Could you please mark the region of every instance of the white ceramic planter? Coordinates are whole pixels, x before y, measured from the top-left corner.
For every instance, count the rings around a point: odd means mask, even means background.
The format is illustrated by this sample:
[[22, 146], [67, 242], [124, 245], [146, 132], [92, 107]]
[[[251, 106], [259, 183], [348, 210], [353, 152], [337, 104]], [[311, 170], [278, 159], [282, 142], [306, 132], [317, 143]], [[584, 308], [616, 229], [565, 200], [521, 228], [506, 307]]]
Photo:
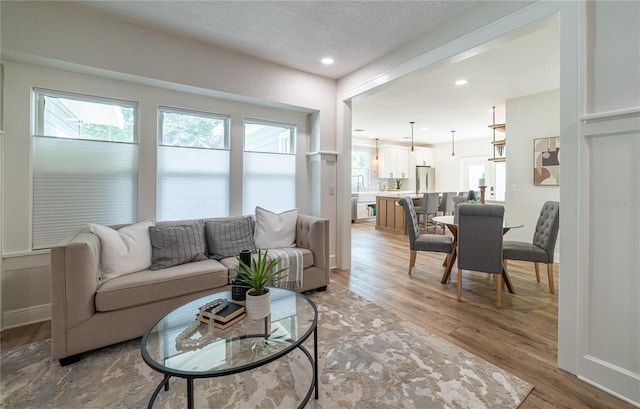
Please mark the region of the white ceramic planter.
[[255, 296], [257, 295], [252, 295], [253, 289], [249, 289], [246, 294], [246, 304], [247, 318], [256, 320], [261, 319], [269, 316], [271, 312], [270, 307], [270, 292], [267, 290], [266, 294]]

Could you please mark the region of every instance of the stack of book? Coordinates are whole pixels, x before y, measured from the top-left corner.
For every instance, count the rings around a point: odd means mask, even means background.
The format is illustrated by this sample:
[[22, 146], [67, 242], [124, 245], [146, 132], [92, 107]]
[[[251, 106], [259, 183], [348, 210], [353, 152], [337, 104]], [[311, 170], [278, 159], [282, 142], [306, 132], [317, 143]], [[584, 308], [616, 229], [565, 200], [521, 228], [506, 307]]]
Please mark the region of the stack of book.
[[207, 324], [213, 324], [214, 327], [220, 329], [225, 329], [246, 317], [246, 311], [245, 306], [229, 301], [225, 308], [214, 314], [212, 313], [211, 309], [205, 309], [201, 310], [198, 316], [199, 320]]

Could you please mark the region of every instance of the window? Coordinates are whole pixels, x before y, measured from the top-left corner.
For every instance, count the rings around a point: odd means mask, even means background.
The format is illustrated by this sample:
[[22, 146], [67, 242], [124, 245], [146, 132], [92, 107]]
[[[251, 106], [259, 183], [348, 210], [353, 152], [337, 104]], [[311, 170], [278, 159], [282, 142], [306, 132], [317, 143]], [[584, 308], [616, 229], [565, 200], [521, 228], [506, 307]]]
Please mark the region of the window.
[[500, 162], [488, 161], [484, 158], [466, 158], [461, 161], [464, 170], [462, 173], [463, 177], [462, 186], [467, 190], [473, 190], [479, 193], [479, 179], [484, 178], [487, 186], [485, 196], [485, 200], [505, 201], [506, 195], [506, 169], [505, 162]]
[[367, 151], [358, 151], [354, 150], [352, 153], [352, 192], [362, 191], [366, 189], [369, 185], [370, 163], [370, 153]]
[[[469, 164], [467, 172], [468, 174], [467, 182], [465, 185], [465, 190], [467, 191], [471, 190], [475, 191], [479, 191], [479, 179], [486, 179], [486, 175], [490, 173], [488, 171], [490, 166], [489, 162], [484, 161], [479, 164]], [[484, 182], [487, 183], [487, 181]]]
[[157, 220], [177, 220], [224, 216], [229, 215], [229, 120], [227, 116], [161, 107], [159, 114], [160, 128], [157, 173], [158, 188], [157, 195]]
[[279, 213], [296, 207], [295, 160], [295, 145], [296, 127], [292, 125], [249, 120], [245, 124], [244, 152], [243, 187], [243, 214], [254, 214], [256, 205]]
[[35, 117], [33, 140], [33, 208], [32, 249], [49, 248], [90, 223], [107, 224], [129, 223], [137, 221], [137, 169], [138, 165], [137, 104], [128, 102], [36, 89], [34, 93]]

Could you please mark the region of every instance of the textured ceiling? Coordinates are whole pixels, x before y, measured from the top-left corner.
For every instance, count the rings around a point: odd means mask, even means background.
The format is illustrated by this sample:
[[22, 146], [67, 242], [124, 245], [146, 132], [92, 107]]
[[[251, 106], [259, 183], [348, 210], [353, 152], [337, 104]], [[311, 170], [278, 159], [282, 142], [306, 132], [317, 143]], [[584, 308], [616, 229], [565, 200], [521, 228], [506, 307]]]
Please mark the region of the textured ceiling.
[[[147, 27], [191, 38], [206, 43], [237, 51], [286, 66], [336, 79], [341, 77], [388, 54], [401, 46], [413, 41], [462, 14], [470, 11], [479, 4], [474, 1], [430, 1], [77, 1], [82, 5]], [[319, 60], [326, 56], [334, 57], [336, 63], [331, 66], [323, 66]]]

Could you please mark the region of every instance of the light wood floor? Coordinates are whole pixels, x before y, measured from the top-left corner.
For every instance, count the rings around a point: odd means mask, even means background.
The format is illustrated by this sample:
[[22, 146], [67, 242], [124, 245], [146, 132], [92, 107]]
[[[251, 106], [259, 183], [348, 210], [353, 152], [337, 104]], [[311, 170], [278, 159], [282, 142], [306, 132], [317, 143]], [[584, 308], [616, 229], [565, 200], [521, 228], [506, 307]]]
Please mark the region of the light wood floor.
[[[376, 231], [371, 222], [359, 222], [352, 225], [352, 269], [348, 271], [333, 270], [331, 274], [332, 280], [426, 329], [533, 384], [535, 388], [519, 408], [523, 409], [546, 408], [609, 408], [624, 409], [632, 406], [583, 382], [557, 367], [557, 295], [549, 294], [545, 269], [541, 268], [542, 282], [536, 284], [533, 263], [509, 262], [509, 271], [517, 293], [513, 295], [503, 290], [503, 307], [499, 311], [495, 307], [495, 290], [488, 274], [464, 272], [462, 302], [457, 302], [455, 285], [456, 271], [455, 267], [449, 285], [440, 285], [444, 254], [419, 252], [415, 268], [411, 276], [407, 275], [409, 253], [407, 236]], [[1, 332], [0, 345], [2, 349], [50, 338], [50, 323], [44, 322]], [[555, 265], [556, 292], [562, 284]]]
[[[405, 235], [376, 231], [372, 222], [358, 222], [352, 225], [352, 269], [348, 271], [333, 271], [331, 278], [356, 293], [414, 323], [533, 384], [535, 388], [519, 408], [523, 409], [546, 408], [632, 408], [632, 406], [579, 380], [574, 375], [557, 368], [557, 320], [558, 296], [549, 293], [545, 267], [541, 266], [541, 283], [536, 282], [533, 263], [510, 261], [508, 269], [516, 291], [515, 295], [503, 290], [501, 310], [495, 308], [495, 292], [492, 279], [488, 274], [464, 271], [462, 302], [458, 302], [456, 296], [457, 270], [454, 266], [450, 283], [446, 285], [440, 284], [444, 254], [418, 251], [416, 265], [410, 277], [407, 273], [409, 256], [408, 239]], [[556, 263], [555, 274], [556, 294], [562, 283]]]

